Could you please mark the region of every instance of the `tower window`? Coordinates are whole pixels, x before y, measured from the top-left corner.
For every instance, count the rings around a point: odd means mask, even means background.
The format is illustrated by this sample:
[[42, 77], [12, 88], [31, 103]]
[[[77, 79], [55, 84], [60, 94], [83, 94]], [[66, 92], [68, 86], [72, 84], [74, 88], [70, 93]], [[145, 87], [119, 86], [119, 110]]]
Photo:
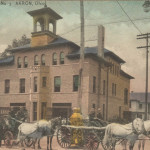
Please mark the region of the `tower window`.
[[64, 64], [64, 53], [62, 51], [60, 54], [60, 64]]
[[53, 65], [57, 65], [57, 54], [55, 52], [53, 55], [53, 60], [52, 58], [53, 61]]
[[24, 58], [24, 68], [27, 68], [28, 66], [28, 60], [26, 55]]
[[96, 93], [96, 78], [97, 77], [93, 76], [93, 93]]
[[34, 58], [34, 65], [38, 65], [38, 57], [37, 54]]
[[19, 56], [17, 62], [17, 67], [20, 68], [21, 68], [21, 58]]
[[45, 66], [45, 56], [44, 53], [41, 57], [41, 65]]

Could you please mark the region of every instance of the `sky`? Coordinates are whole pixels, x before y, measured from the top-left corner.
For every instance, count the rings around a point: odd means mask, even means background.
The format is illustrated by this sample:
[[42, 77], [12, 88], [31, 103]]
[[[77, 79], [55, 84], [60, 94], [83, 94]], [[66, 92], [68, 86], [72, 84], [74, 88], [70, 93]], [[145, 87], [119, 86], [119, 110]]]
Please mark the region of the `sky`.
[[[105, 47], [113, 52], [123, 59], [126, 63], [121, 66], [123, 70], [135, 78], [136, 79], [131, 80], [131, 91], [138, 92], [145, 92], [145, 85], [146, 53], [146, 49], [137, 49], [138, 46], [145, 46], [146, 42], [145, 40], [137, 40], [137, 35], [147, 33], [150, 31], [150, 12], [144, 12], [142, 6], [144, 2], [143, 0], [139, 1], [102, 1], [99, 0], [95, 1], [85, 1], [84, 4], [85, 30], [85, 46], [97, 46], [97, 26], [101, 24], [105, 27]], [[12, 1], [7, 1], [5, 5], [0, 4], [0, 53], [5, 50], [5, 49], [9, 43], [10, 45], [13, 39], [19, 39], [25, 33], [30, 39], [33, 29], [33, 22], [32, 17], [27, 14], [27, 12], [33, 10], [41, 8], [44, 6], [44, 1], [39, 1], [38, 4], [32, 1], [32, 5], [29, 5], [29, 1], [25, 0], [27, 1], [22, 1], [27, 4], [23, 4], [17, 5], [17, 3]], [[80, 5], [79, 1], [47, 1], [47, 6], [55, 11], [64, 18], [57, 21], [57, 34], [80, 45]], [[149, 86], [149, 93], [150, 91], [150, 84]], [[149, 73], [149, 79], [150, 77], [150, 71]]]

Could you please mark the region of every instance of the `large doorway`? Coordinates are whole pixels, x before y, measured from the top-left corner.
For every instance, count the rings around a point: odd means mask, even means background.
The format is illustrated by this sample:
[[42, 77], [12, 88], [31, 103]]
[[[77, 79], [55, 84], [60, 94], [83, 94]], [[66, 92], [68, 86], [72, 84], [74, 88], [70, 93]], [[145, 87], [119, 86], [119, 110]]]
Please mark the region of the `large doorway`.
[[60, 116], [64, 118], [69, 118], [70, 117], [72, 113], [72, 109], [70, 108], [72, 108], [72, 104], [70, 103], [53, 103], [52, 106], [52, 117], [60, 117]]

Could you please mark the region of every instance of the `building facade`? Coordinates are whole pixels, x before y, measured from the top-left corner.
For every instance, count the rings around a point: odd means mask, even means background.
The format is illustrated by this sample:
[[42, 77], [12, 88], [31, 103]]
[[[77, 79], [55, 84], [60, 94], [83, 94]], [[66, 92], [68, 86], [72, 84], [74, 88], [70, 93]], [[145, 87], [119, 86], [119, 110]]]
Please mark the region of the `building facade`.
[[[80, 47], [76, 44], [57, 35], [56, 34], [56, 21], [63, 18], [47, 6], [44, 8], [28, 12], [33, 18], [33, 31], [30, 43], [25, 45], [9, 49], [8, 52], [12, 54], [4, 57], [0, 59], [0, 106], [1, 108], [13, 106], [21, 107], [22, 106], [27, 108], [30, 120], [30, 121], [59, 116], [68, 117], [71, 115], [73, 107], [77, 107], [81, 106], [81, 111], [84, 116], [88, 115], [91, 109], [94, 109], [96, 113], [98, 108], [101, 108], [103, 117], [106, 121], [114, 117], [124, 118], [124, 113], [129, 111], [129, 101], [130, 81], [133, 77], [124, 72], [121, 68], [121, 65], [126, 62], [111, 51], [104, 48], [104, 27], [100, 26], [98, 34], [99, 35], [98, 46], [92, 47], [86, 47], [84, 51], [85, 57], [84, 62], [82, 92], [82, 98], [79, 102], [79, 98], [80, 76], [79, 77], [80, 70]], [[39, 24], [41, 28], [38, 30]]]
[[[131, 92], [130, 95], [130, 110], [132, 114], [132, 119], [136, 118], [137, 117], [144, 119], [145, 115], [145, 105], [146, 107], [145, 102], [145, 93], [137, 92]], [[147, 119], [150, 119], [150, 93], [148, 93], [148, 98], [147, 113]]]

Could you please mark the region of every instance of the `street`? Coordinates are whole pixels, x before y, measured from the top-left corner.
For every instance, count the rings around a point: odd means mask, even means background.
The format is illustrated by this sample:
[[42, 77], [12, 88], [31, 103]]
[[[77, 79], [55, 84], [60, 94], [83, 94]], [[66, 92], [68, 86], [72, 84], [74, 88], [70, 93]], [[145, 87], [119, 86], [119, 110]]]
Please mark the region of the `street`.
[[[68, 150], [68, 147], [67, 149], [63, 148], [62, 148], [58, 145], [56, 135], [53, 139], [53, 141], [52, 146], [53, 150]], [[0, 149], [1, 150], [10, 150], [8, 149], [15, 150], [20, 150], [23, 149], [19, 146], [14, 146], [11, 148], [6, 148], [3, 144], [1, 148]], [[42, 150], [46, 150], [47, 140], [45, 136], [41, 141], [41, 146]], [[150, 148], [150, 142], [148, 139], [145, 144], [145, 150], [149, 150]], [[122, 146], [118, 145], [116, 145], [116, 150], [123, 150]], [[134, 147], [134, 150], [138, 150], [138, 141], [137, 141]], [[71, 148], [73, 149], [69, 148], [69, 150], [81, 150], [83, 149]], [[101, 146], [100, 144], [98, 150], [103, 150], [103, 148]], [[25, 150], [33, 150], [33, 148], [27, 148], [26, 146]], [[37, 144], [36, 146], [36, 150], [37, 150]]]

